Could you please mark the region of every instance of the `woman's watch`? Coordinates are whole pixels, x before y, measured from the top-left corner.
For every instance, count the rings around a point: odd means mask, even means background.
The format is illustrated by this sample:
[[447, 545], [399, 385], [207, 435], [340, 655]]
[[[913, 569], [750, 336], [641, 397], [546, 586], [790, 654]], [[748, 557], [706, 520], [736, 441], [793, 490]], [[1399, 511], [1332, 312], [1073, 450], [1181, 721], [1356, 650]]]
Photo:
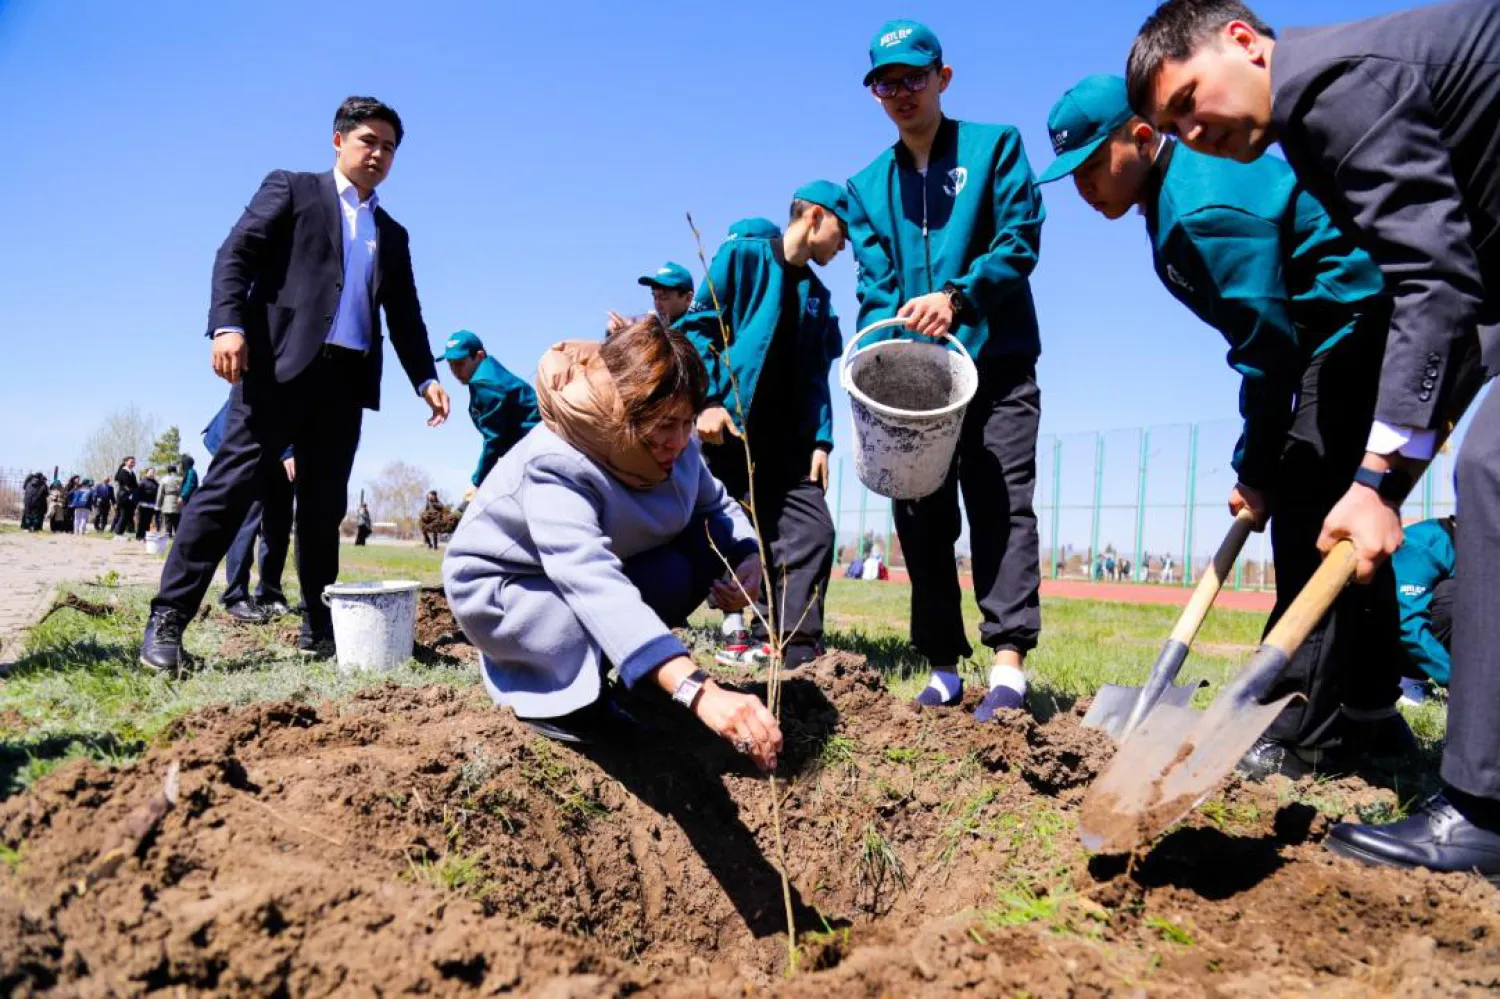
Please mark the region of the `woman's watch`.
[[672, 699], [689, 710], [693, 709], [696, 700], [702, 689], [704, 684], [709, 679], [709, 675], [704, 669], [696, 669], [681, 681], [672, 695]]

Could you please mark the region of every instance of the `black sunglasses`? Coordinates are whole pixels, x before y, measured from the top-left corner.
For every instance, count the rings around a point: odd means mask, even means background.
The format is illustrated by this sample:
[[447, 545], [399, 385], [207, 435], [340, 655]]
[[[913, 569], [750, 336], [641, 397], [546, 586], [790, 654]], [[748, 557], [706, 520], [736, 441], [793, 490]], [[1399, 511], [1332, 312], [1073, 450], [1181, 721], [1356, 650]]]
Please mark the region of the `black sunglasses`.
[[881, 99], [890, 99], [898, 96], [903, 88], [909, 93], [916, 94], [926, 89], [933, 67], [927, 67], [898, 78], [878, 80], [871, 85], [872, 92]]

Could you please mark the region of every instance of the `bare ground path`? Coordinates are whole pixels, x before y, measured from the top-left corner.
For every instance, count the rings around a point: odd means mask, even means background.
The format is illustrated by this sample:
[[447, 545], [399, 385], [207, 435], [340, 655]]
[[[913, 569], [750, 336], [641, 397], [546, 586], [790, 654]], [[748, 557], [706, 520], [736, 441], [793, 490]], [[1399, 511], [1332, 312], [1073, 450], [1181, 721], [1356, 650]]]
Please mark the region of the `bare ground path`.
[[133, 541], [114, 542], [101, 537], [52, 534], [0, 533], [0, 671], [18, 655], [27, 630], [46, 609], [58, 584], [70, 580], [92, 580], [112, 570], [118, 574], [120, 583], [146, 583], [159, 579], [162, 560], [144, 554], [141, 546]]

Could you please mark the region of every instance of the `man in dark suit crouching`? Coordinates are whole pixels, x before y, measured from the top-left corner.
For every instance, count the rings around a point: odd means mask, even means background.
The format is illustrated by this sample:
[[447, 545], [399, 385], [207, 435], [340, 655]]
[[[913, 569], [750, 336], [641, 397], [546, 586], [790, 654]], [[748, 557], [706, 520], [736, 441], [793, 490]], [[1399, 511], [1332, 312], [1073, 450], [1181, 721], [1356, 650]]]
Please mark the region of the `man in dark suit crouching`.
[[335, 168], [323, 173], [272, 171], [216, 254], [208, 328], [214, 372], [233, 384], [225, 436], [199, 492], [185, 511], [145, 631], [140, 662], [154, 669], [174, 669], [182, 663], [182, 630], [200, 606], [219, 563], [269, 476], [283, 474], [280, 457], [289, 444], [297, 454], [297, 565], [305, 606], [299, 649], [326, 655], [331, 643], [331, 620], [320, 594], [338, 575], [339, 525], [346, 511], [348, 480], [358, 443], [363, 409], [378, 409], [382, 354], [381, 308], [384, 312], [395, 351], [411, 383], [431, 409], [431, 427], [445, 421], [450, 398], [438, 382], [413, 276], [407, 232], [380, 207], [374, 191], [387, 175], [404, 132], [396, 111], [372, 98], [351, 96], [337, 109], [334, 125]]

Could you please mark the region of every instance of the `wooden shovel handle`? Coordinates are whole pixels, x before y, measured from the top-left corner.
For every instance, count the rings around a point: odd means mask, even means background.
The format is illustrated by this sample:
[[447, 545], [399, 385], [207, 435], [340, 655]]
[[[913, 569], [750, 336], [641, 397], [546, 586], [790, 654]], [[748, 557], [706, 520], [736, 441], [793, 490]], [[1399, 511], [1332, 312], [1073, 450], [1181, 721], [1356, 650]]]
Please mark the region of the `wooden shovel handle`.
[[1318, 569], [1303, 588], [1265, 639], [1263, 645], [1271, 646], [1288, 655], [1294, 653], [1326, 613], [1330, 606], [1354, 576], [1357, 560], [1352, 542], [1341, 539], [1329, 552]]
[[1170, 639], [1188, 647], [1194, 639], [1231, 570], [1253, 528], [1253, 515], [1247, 510], [1242, 510], [1236, 517], [1171, 633]]

